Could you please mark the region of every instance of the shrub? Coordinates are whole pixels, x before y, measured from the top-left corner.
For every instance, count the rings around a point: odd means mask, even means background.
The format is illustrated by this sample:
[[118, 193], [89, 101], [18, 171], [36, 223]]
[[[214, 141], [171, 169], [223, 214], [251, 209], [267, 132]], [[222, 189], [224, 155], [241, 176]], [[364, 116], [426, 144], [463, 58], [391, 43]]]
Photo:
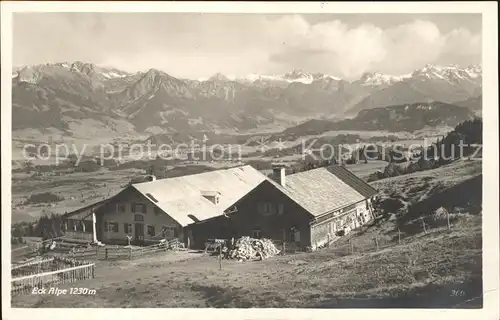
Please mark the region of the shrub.
[[432, 216], [433, 221], [446, 220], [449, 214], [448, 210], [447, 210], [443, 207], [439, 207], [441, 208], [436, 209], [433, 215]]
[[29, 197], [24, 203], [25, 204], [32, 204], [47, 203], [58, 202], [64, 200], [64, 197], [60, 196], [57, 195], [50, 192], [43, 192], [45, 193], [34, 194]]
[[377, 207], [384, 211], [386, 213], [394, 213], [398, 211], [400, 209], [404, 207], [404, 203], [400, 200], [395, 198], [388, 198], [381, 201], [377, 204]]

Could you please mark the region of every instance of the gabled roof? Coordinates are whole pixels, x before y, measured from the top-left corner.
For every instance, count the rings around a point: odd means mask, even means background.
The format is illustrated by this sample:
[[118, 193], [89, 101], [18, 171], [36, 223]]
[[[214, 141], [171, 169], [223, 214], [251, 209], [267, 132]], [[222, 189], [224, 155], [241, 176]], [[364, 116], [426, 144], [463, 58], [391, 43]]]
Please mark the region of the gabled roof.
[[[223, 215], [225, 211], [262, 183], [267, 180], [292, 200], [315, 217], [337, 210], [364, 200], [376, 194], [376, 190], [346, 169], [340, 166], [323, 167], [286, 176], [284, 187], [248, 165], [190, 175], [133, 184], [128, 188], [133, 188], [183, 226]], [[79, 215], [79, 213], [87, 216], [91, 215], [86, 210], [100, 207], [118, 195], [64, 215], [68, 217], [88, 218]], [[219, 194], [219, 203], [214, 203], [203, 196], [208, 194]]]
[[286, 176], [284, 186], [275, 182], [274, 184], [298, 204], [315, 216], [319, 216], [329, 212], [337, 210], [364, 200], [377, 193], [377, 191], [362, 180], [346, 169], [340, 166], [331, 166], [301, 172]]
[[[267, 177], [249, 165], [201, 173], [134, 184], [131, 186], [150, 200], [151, 198], [148, 194], [158, 201], [151, 200], [152, 202], [183, 226], [196, 222], [222, 215], [224, 211], [233, 205], [240, 199], [260, 184], [267, 179]], [[216, 192], [220, 195], [218, 204], [214, 204], [203, 196], [208, 191]]]
[[369, 198], [377, 194], [379, 192], [369, 184], [344, 167], [342, 166], [334, 165], [325, 168], [352, 188], [365, 197]]
[[99, 208], [112, 199], [110, 198], [107, 199], [103, 200], [91, 204], [71, 212], [65, 213], [62, 217], [67, 219], [84, 220], [88, 219], [90, 217], [91, 220], [92, 210], [95, 210]]

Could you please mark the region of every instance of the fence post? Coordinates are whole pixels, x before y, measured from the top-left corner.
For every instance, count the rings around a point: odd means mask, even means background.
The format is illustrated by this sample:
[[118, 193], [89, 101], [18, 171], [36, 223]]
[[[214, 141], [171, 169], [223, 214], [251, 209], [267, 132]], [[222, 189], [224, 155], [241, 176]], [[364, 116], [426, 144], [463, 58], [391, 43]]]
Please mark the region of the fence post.
[[379, 248], [378, 236], [375, 237], [376, 249], [378, 252]]
[[108, 248], [105, 248], [105, 260], [109, 259], [108, 258]]
[[448, 230], [452, 229], [451, 228], [450, 221], [450, 215], [448, 210], [446, 210], [447, 220]]
[[401, 233], [399, 227], [398, 229], [398, 244], [402, 243], [401, 242]]
[[353, 253], [352, 246], [351, 238], [349, 236], [348, 241], [349, 249], [348, 249], [351, 254]]
[[219, 245], [219, 270], [222, 270], [222, 247], [223, 246]]
[[422, 220], [422, 224], [424, 232], [425, 233], [427, 233], [425, 222], [423, 218], [420, 220]]

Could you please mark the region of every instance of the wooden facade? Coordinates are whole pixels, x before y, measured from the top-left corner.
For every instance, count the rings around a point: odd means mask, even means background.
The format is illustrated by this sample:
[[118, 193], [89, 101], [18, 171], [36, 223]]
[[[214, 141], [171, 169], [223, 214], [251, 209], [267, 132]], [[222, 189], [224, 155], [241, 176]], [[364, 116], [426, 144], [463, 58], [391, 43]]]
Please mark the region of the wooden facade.
[[189, 241], [193, 247], [202, 248], [207, 240], [216, 238], [223, 239], [237, 238], [243, 236], [247, 236], [259, 238], [267, 238], [296, 243], [300, 246], [308, 246], [310, 242], [310, 230], [309, 226], [312, 216], [269, 182], [265, 181], [233, 205], [235, 212], [197, 223], [188, 226], [186, 234], [192, 237]]
[[185, 234], [192, 246], [201, 249], [207, 240], [216, 238], [223, 239], [238, 238], [242, 236], [246, 236], [284, 241], [288, 243], [293, 243], [302, 248], [315, 248], [329, 241], [334, 241], [338, 236], [338, 232], [346, 226], [353, 229], [365, 224], [373, 218], [369, 209], [371, 205], [369, 199], [332, 212], [316, 218], [268, 181], [264, 181], [257, 187], [234, 205], [234, 212], [216, 218], [190, 225], [186, 229]]

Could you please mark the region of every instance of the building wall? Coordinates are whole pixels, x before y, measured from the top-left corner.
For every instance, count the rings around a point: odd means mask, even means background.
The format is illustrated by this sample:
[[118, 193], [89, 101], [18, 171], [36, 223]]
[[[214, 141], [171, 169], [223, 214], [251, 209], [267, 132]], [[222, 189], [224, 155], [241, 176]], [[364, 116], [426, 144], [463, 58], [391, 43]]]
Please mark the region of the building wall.
[[[256, 233], [259, 229], [261, 238], [269, 238], [275, 240], [283, 240], [289, 242], [293, 241], [302, 247], [309, 247], [311, 237], [309, 225], [311, 217], [308, 213], [282, 193], [270, 183], [265, 181], [248, 194], [236, 204], [237, 212], [228, 215], [228, 218], [223, 216], [187, 227], [193, 238], [191, 242], [194, 247], [202, 248], [208, 239], [227, 239], [248, 236], [253, 237], [258, 235]], [[299, 231], [299, 235], [295, 233], [292, 235], [292, 226]], [[267, 213], [268, 204], [275, 208]], [[293, 239], [298, 235], [300, 239]]]
[[[136, 237], [136, 229], [135, 224], [139, 224], [143, 225], [144, 235], [144, 239], [138, 239], [145, 241], [153, 239], [157, 240], [162, 239], [162, 227], [168, 227], [166, 235], [167, 239], [179, 238], [183, 239], [182, 227], [166, 213], [162, 211], [155, 211], [156, 206], [141, 194], [131, 187], [124, 191], [111, 201], [96, 211], [98, 235], [98, 240], [107, 243], [127, 243], [127, 235], [132, 236], [132, 242], [137, 242]], [[132, 212], [132, 203], [140, 203], [145, 205], [146, 209], [145, 213], [139, 212]], [[109, 229], [110, 222], [118, 223], [118, 232], [104, 229], [107, 223]], [[154, 226], [155, 236], [148, 234], [148, 226]], [[125, 222], [131, 225], [129, 232], [125, 233]], [[119, 205], [123, 207], [124, 211], [119, 210]]]
[[84, 208], [72, 213], [63, 215], [63, 229], [65, 233], [64, 236], [68, 238], [73, 239], [93, 241], [93, 219], [92, 210], [99, 207], [101, 203], [97, 203]]
[[332, 217], [312, 225], [311, 230], [311, 241], [313, 247], [321, 246], [329, 241], [334, 241], [339, 237], [337, 233], [346, 226], [350, 227], [351, 229], [355, 229], [369, 222], [372, 218], [369, 208], [371, 204], [369, 199], [349, 206], [348, 207], [333, 213]]

